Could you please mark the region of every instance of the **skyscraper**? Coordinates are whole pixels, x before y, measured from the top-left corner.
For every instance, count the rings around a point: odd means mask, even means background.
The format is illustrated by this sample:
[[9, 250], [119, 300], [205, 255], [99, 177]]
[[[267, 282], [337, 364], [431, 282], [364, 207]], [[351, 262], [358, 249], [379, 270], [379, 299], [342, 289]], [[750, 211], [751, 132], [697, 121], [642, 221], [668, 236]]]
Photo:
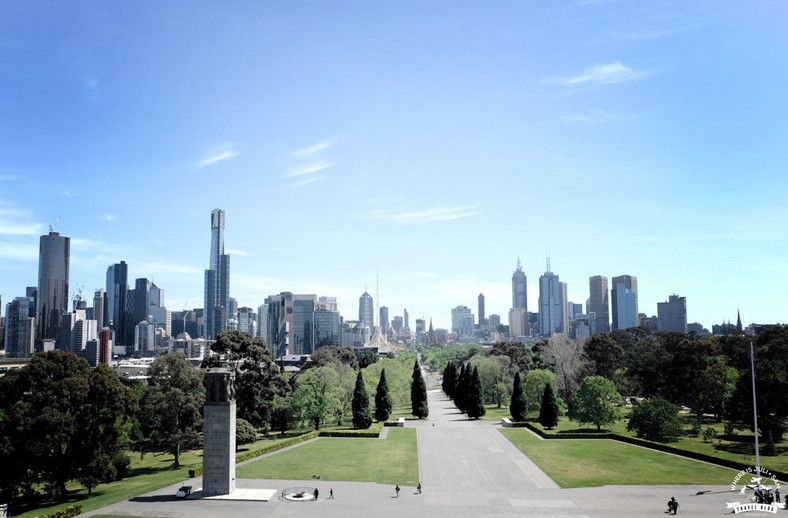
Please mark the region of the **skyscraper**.
[[620, 275], [622, 276], [613, 277], [612, 282], [611, 298], [612, 304], [612, 330], [625, 329], [638, 326], [637, 277], [629, 275]]
[[49, 234], [40, 237], [38, 288], [36, 315], [37, 340], [57, 340], [59, 335], [61, 315], [68, 312], [70, 247], [70, 238], [62, 236], [58, 233], [50, 230]]
[[478, 296], [478, 323], [480, 327], [484, 325], [485, 317], [485, 299], [484, 295], [480, 293]]
[[227, 328], [228, 312], [230, 308], [230, 298], [229, 294], [230, 282], [230, 256], [224, 253], [225, 212], [220, 209], [214, 209], [211, 213], [211, 243], [209, 269], [205, 271], [205, 283], [204, 326], [203, 333], [206, 338], [213, 339], [221, 332]]
[[30, 316], [31, 308], [33, 304], [32, 298], [24, 297], [18, 297], [8, 304], [6, 309], [5, 332], [4, 346], [6, 356], [10, 358], [20, 358], [27, 357], [33, 354], [34, 350], [35, 318]]
[[686, 298], [674, 294], [669, 296], [668, 302], [661, 302], [657, 304], [658, 313], [657, 326], [658, 330], [663, 331], [668, 331], [682, 333], [687, 333], [687, 323]]
[[452, 327], [451, 331], [456, 334], [461, 338], [473, 337], [474, 317], [469, 307], [463, 306], [458, 306], [451, 310]]
[[516, 270], [514, 272], [512, 278], [512, 308], [524, 308], [527, 312], [527, 279], [525, 274], [522, 269], [521, 263], [519, 257], [518, 257]]
[[543, 336], [550, 336], [554, 333], [567, 333], [566, 302], [566, 283], [561, 283], [558, 276], [551, 271], [549, 257], [547, 260], [547, 271], [539, 278], [539, 318], [540, 334]]
[[595, 317], [596, 327], [595, 332], [600, 333], [606, 333], [610, 331], [609, 302], [608, 281], [607, 277], [600, 275], [589, 277], [589, 303], [588, 314], [594, 313]]
[[129, 326], [126, 322], [131, 318], [128, 314], [128, 266], [124, 261], [119, 262], [107, 268], [107, 282], [106, 286], [107, 296], [107, 315], [110, 320], [109, 324], [114, 333], [116, 345], [130, 345], [130, 340], [133, 339], [133, 325]]
[[372, 297], [366, 290], [359, 299], [359, 316], [358, 320], [362, 323], [360, 324], [371, 329], [374, 327], [374, 306]]
[[379, 309], [379, 315], [381, 330], [381, 334], [385, 337], [387, 337], [389, 332], [389, 308], [386, 306], [381, 306]]

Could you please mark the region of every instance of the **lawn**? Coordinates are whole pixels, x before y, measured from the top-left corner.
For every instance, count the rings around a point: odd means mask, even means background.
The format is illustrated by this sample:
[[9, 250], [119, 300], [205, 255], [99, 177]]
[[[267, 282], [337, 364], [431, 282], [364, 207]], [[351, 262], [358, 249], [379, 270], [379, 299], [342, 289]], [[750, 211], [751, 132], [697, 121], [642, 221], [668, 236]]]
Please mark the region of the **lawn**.
[[563, 488], [588, 487], [607, 485], [687, 485], [702, 484], [729, 485], [735, 475], [735, 471], [679, 457], [609, 440], [541, 440], [524, 428], [506, 428], [499, 431]]
[[310, 480], [315, 473], [325, 480], [375, 482], [386, 484], [416, 485], [418, 481], [418, 460], [416, 436], [416, 430], [412, 428], [397, 428], [391, 427], [385, 440], [361, 438], [323, 438], [286, 451], [281, 452], [237, 468], [237, 477], [255, 479], [283, 479]]

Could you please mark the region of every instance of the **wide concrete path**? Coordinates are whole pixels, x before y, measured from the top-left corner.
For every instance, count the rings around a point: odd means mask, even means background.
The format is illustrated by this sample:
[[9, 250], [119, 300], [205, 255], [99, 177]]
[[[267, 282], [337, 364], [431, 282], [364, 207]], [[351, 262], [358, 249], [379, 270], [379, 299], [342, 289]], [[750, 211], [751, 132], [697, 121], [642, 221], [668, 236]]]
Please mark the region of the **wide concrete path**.
[[[279, 517], [297, 516], [357, 518], [403, 518], [422, 517], [439, 518], [532, 517], [536, 518], [664, 516], [664, 504], [672, 494], [681, 502], [682, 514], [698, 517], [720, 516], [725, 514], [725, 502], [735, 498], [721, 486], [613, 486], [562, 490], [498, 431], [500, 425], [496, 422], [469, 420], [439, 391], [429, 391], [430, 417], [421, 421], [408, 421], [406, 427], [417, 427], [422, 494], [416, 494], [415, 487], [404, 487], [396, 498], [393, 486], [368, 483], [327, 481], [237, 480], [239, 488], [264, 488], [280, 490], [296, 486], [319, 487], [320, 499], [316, 502], [287, 502], [276, 499], [269, 502], [186, 500], [175, 500], [176, 485], [86, 514], [88, 516], [99, 513], [163, 517], [232, 518], [244, 516]], [[334, 490], [335, 500], [326, 500], [330, 487]], [[202, 481], [196, 478], [191, 484], [198, 488]]]

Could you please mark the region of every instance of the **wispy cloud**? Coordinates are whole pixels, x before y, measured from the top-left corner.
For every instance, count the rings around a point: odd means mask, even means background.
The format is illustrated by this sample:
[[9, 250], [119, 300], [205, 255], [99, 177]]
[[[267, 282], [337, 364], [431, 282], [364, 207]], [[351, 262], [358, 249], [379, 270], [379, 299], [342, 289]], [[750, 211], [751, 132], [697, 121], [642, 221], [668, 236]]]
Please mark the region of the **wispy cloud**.
[[225, 144], [213, 148], [205, 153], [202, 158], [195, 163], [195, 166], [199, 168], [204, 168], [222, 161], [231, 159], [240, 154], [240, 153], [235, 144]]
[[565, 87], [576, 87], [596, 85], [608, 85], [632, 81], [646, 77], [654, 73], [649, 70], [639, 70], [633, 69], [619, 62], [596, 65], [573, 77], [567, 78], [556, 77], [543, 80], [542, 83], [555, 84]]
[[86, 88], [88, 93], [88, 99], [93, 102], [98, 97], [99, 91], [99, 81], [97, 77], [91, 74], [89, 74], [82, 78], [82, 82]]
[[591, 110], [585, 113], [559, 117], [565, 124], [574, 125], [593, 125], [611, 123], [626, 120], [627, 117], [609, 113], [603, 110]]
[[39, 235], [41, 230], [41, 225], [37, 223], [33, 223], [29, 221], [31, 216], [28, 211], [20, 209], [8, 207], [0, 207], [0, 235]]
[[37, 245], [13, 243], [6, 243], [0, 242], [0, 258], [27, 261], [38, 261], [39, 250]]
[[108, 222], [113, 222], [117, 220], [118, 216], [113, 214], [108, 214], [103, 218]]
[[323, 179], [323, 177], [319, 176], [312, 176], [314, 177], [309, 177], [302, 180], [297, 181], [291, 184], [292, 187], [302, 187], [318, 181]]
[[327, 140], [306, 147], [290, 153], [294, 156], [307, 156], [329, 148], [333, 145], [333, 141]]
[[288, 169], [287, 173], [284, 175], [286, 178], [297, 177], [314, 174], [318, 172], [326, 169], [336, 165], [332, 162], [316, 162], [310, 164], [298, 167]]
[[367, 213], [367, 217], [371, 219], [387, 220], [394, 223], [406, 225], [416, 225], [434, 222], [449, 221], [473, 216], [480, 213], [477, 206], [467, 206], [447, 207], [440, 206], [423, 210], [401, 211], [378, 210]]

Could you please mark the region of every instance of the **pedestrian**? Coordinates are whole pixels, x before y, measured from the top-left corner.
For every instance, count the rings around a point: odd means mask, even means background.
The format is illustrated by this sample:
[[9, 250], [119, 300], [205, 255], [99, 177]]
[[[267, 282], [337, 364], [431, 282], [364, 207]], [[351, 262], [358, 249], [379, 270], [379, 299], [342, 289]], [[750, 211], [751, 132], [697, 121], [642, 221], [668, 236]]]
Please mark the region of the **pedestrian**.
[[781, 501], [781, 495], [779, 485], [775, 490], [775, 502], [780, 503]]
[[328, 499], [334, 499], [333, 488], [330, 488]]
[[397, 484], [395, 487], [395, 492], [397, 497], [399, 496], [400, 488], [401, 487]]
[[318, 498], [319, 493], [318, 488], [315, 488], [314, 491], [314, 499], [317, 500]]
[[422, 487], [420, 482], [419, 482], [416, 489], [417, 489], [416, 494], [421, 494], [422, 492]]

